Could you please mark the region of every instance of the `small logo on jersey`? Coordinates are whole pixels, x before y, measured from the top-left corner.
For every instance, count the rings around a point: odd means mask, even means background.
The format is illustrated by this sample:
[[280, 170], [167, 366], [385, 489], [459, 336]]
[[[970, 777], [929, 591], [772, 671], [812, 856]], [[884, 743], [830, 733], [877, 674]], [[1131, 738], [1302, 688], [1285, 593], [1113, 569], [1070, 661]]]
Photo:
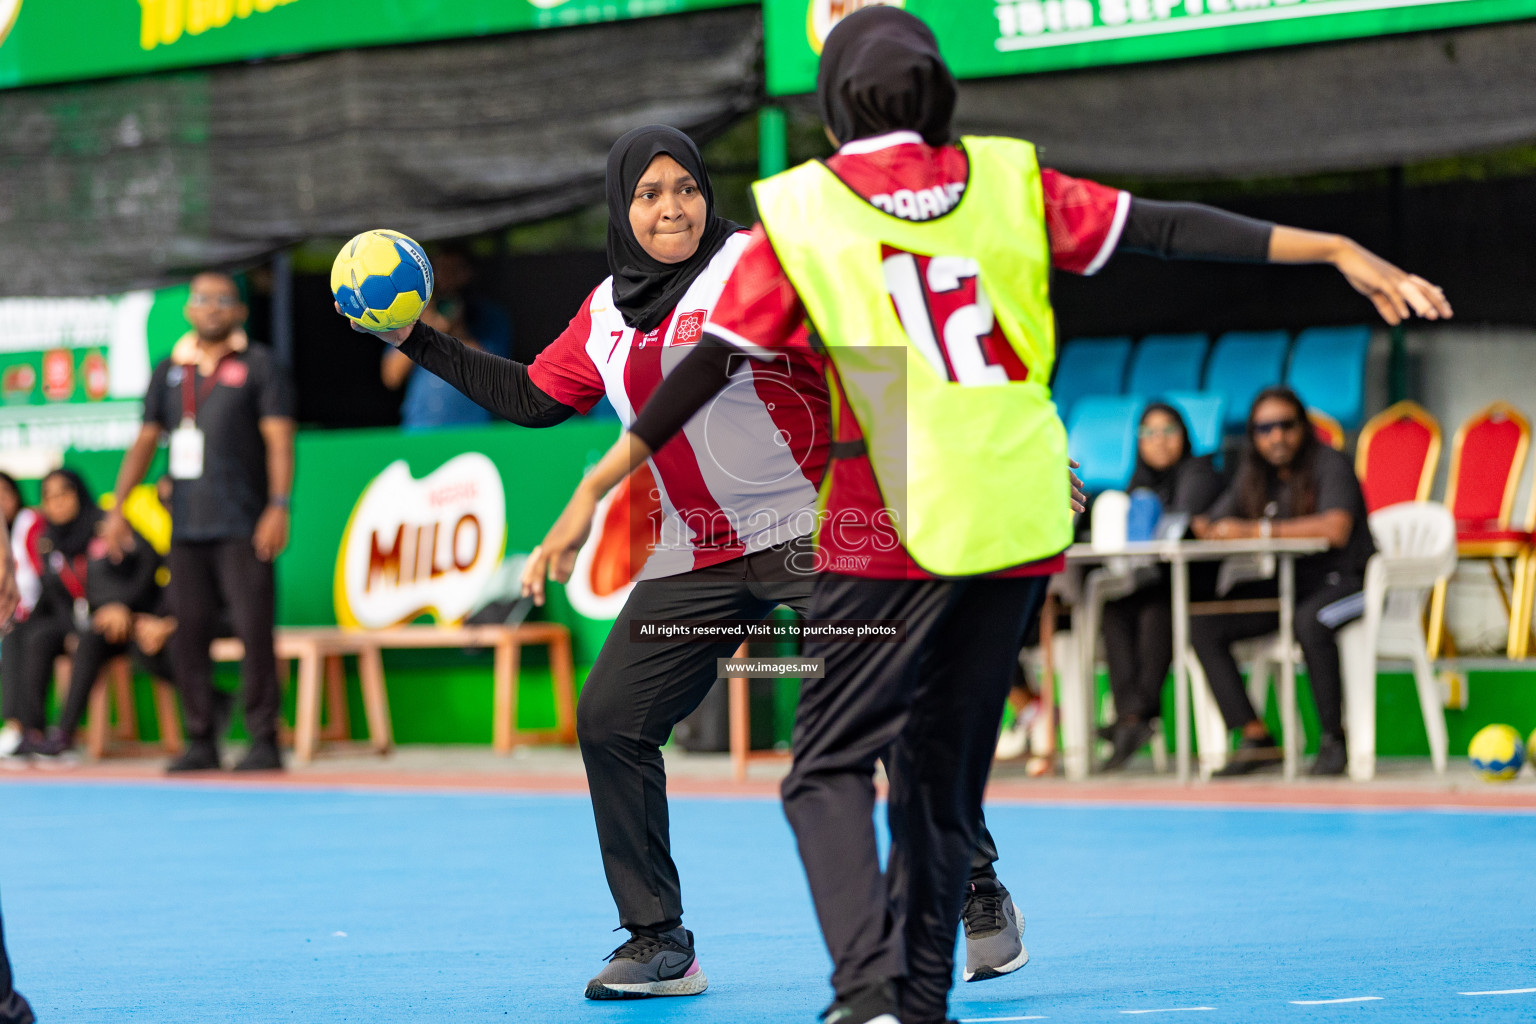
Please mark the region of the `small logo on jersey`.
[[220, 363], [217, 372], [217, 380], [219, 384], [232, 388], [238, 388], [244, 385], [248, 377], [248, 366], [244, 361], [233, 359], [226, 359]]
[[679, 318], [674, 335], [674, 344], [679, 345], [690, 344], [698, 341], [701, 336], [708, 313], [704, 310], [695, 310], [684, 314]]
[[812, 50], [820, 56], [822, 47], [827, 36], [842, 19], [860, 9], [876, 6], [891, 6], [900, 9], [905, 7], [905, 0], [810, 0], [807, 11], [807, 37]]
[[166, 380], [168, 386], [173, 388], [181, 386], [184, 374], [184, 369], [180, 366], [173, 366], [168, 369]]

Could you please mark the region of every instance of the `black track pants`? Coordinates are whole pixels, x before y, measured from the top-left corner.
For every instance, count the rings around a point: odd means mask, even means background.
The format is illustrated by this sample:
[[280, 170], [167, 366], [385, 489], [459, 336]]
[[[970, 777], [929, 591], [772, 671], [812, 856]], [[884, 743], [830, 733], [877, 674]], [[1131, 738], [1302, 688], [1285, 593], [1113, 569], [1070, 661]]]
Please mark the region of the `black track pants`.
[[169, 596], [178, 624], [170, 642], [176, 685], [181, 694], [188, 738], [196, 740], [214, 739], [213, 690], [210, 645], [218, 630], [220, 609], [227, 607], [235, 632], [245, 647], [242, 675], [245, 728], [253, 740], [274, 740], [281, 703], [274, 648], [275, 584], [272, 564], [258, 560], [249, 538], [205, 542], [173, 542], [166, 560], [171, 573]]
[[671, 858], [665, 772], [661, 749], [675, 725], [696, 708], [717, 679], [716, 659], [733, 655], [740, 642], [631, 642], [630, 622], [669, 619], [764, 619], [780, 603], [806, 615], [814, 577], [793, 572], [787, 561], [800, 546], [782, 546], [681, 575], [636, 583], [582, 688], [577, 710], [577, 733], [586, 770], [606, 876], [624, 928], [642, 931], [665, 931], [679, 924], [683, 912], [677, 868]]
[[1137, 717], [1144, 722], [1159, 718], [1162, 710], [1162, 690], [1173, 657], [1171, 594], [1169, 584], [1163, 583], [1143, 588], [1121, 599], [1105, 603], [1102, 613], [1102, 628], [1110, 686], [1113, 693], [1117, 718]]
[[[1342, 678], [1336, 631], [1343, 623], [1330, 627], [1319, 620], [1319, 611], [1363, 590], [1363, 582], [1356, 577], [1297, 590], [1293, 631], [1304, 656], [1322, 735], [1342, 738]], [[1275, 632], [1279, 624], [1278, 613], [1258, 613], [1200, 616], [1191, 620], [1191, 641], [1229, 729], [1237, 729], [1258, 717], [1244, 687], [1243, 680], [1230, 646], [1236, 641]], [[1235, 588], [1228, 598], [1273, 597], [1279, 592], [1272, 581]]]
[[[902, 1020], [916, 1024], [944, 1020], [966, 875], [977, 858], [982, 798], [1001, 714], [1025, 628], [1043, 600], [1047, 579], [870, 580], [822, 574], [812, 601], [812, 618], [905, 619], [908, 639], [900, 645], [808, 641], [804, 656], [825, 658], [825, 678], [804, 682], [793, 738], [794, 763], [782, 786], [786, 814], [795, 833], [824, 937], [834, 964], [832, 985], [840, 997], [884, 979], [902, 979]], [[889, 814], [892, 839], [887, 872], [881, 872], [873, 821], [875, 761], [884, 755], [890, 780]]]
[[54, 669], [54, 659], [64, 652], [66, 639], [73, 630], [73, 623], [66, 615], [45, 611], [20, 622], [4, 639], [0, 662], [4, 691], [4, 718], [18, 720], [25, 729], [40, 731], [45, 727], [47, 695]]

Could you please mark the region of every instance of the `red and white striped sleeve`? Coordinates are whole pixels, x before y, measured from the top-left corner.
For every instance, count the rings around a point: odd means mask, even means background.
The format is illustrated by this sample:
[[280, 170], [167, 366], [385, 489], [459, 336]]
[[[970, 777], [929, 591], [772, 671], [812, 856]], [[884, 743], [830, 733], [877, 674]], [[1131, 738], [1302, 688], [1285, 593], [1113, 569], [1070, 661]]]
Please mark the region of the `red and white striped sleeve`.
[[1074, 178], [1048, 168], [1042, 168], [1042, 184], [1053, 266], [1064, 271], [1087, 276], [1096, 273], [1107, 261], [1118, 244], [1130, 209], [1131, 197], [1129, 193], [1085, 179]]
[[592, 330], [591, 307], [596, 290], [583, 301], [579, 311], [562, 333], [536, 356], [528, 371], [530, 381], [552, 398], [585, 414], [606, 395], [606, 386], [586, 347]]
[[762, 355], [789, 350], [809, 351], [808, 336], [801, 328], [806, 316], [803, 304], [778, 259], [760, 222], [752, 230], [748, 244], [735, 266], [711, 312], [706, 331], [748, 353]]

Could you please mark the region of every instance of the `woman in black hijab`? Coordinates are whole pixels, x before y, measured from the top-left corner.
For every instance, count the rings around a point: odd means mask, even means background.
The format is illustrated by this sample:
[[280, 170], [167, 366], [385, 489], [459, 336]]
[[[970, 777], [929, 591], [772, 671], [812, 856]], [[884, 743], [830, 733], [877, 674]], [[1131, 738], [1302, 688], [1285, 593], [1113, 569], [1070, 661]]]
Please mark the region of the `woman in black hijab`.
[[[808, 641], [806, 656], [825, 655], [825, 677], [804, 683], [795, 733], [795, 762], [784, 786], [786, 814], [793, 826], [834, 967], [831, 1019], [850, 1024], [896, 1017], [913, 1024], [945, 1020], [956, 919], [963, 901], [961, 850], [972, 845], [998, 721], [1019, 641], [1044, 591], [1037, 565], [1005, 579], [933, 578], [901, 566], [899, 557], [869, 571], [853, 558], [848, 572], [819, 572], [814, 602], [822, 617], [906, 617], [912, 642], [873, 653]], [[756, 355], [795, 347], [808, 302], [793, 277], [812, 282], [815, 302], [848, 304], [843, 330], [884, 317], [892, 300], [889, 288], [849, 289], [837, 296], [824, 286], [840, 271], [824, 258], [833, 252], [872, 262], [887, 242], [885, 221], [857, 205], [860, 201], [905, 224], [888, 224], [894, 238], [926, 236], [948, 256], [977, 260], [1002, 271], [1007, 258], [1029, 259], [1022, 247], [1072, 231], [1043, 230], [1074, 194], [1097, 190], [1098, 224], [1090, 247], [1052, 246], [1051, 263], [1084, 274], [1121, 249], [1172, 257], [1265, 262], [1331, 262], [1394, 324], [1416, 312], [1431, 319], [1451, 315], [1437, 287], [1394, 268], [1343, 237], [1278, 227], [1192, 204], [1146, 203], [1102, 186], [1065, 186], [1053, 171], [1054, 194], [1046, 194], [1047, 173], [1021, 145], [951, 143], [955, 89], [930, 30], [909, 13], [884, 5], [863, 8], [842, 19], [826, 39], [816, 92], [838, 152], [818, 166], [798, 167], [762, 190], [777, 200], [762, 237], [785, 243], [794, 268], [753, 248], [744, 257], [694, 359], [706, 357], [710, 341]], [[564, 580], [590, 521], [591, 495], [614, 485], [675, 431], [638, 424], [593, 470], [524, 572], [526, 588], [539, 593], [546, 575]], [[872, 830], [849, 824], [871, 820], [875, 749], [902, 754], [911, 748], [917, 782], [892, 781], [892, 869], [883, 870]], [[924, 228], [958, 210], [968, 224], [981, 216], [1013, 217], [1021, 251], [956, 251], [955, 221]], [[881, 493], [857, 444], [826, 481], [828, 508]], [[955, 501], [954, 517], [987, 517], [991, 528], [1035, 511], [1022, 499], [1016, 506], [981, 508]], [[849, 214], [841, 223], [795, 222], [792, 188], [805, 188], [812, 205]], [[711, 399], [663, 390], [653, 400], [675, 423]], [[954, 450], [964, 442], [953, 425], [934, 418], [921, 426]], [[983, 185], [971, 179], [971, 163], [982, 154], [1000, 170]], [[1000, 925], [1020, 947], [1016, 908], [1001, 902]], [[866, 263], [847, 274], [849, 281], [877, 281], [882, 268]], [[866, 344], [867, 338], [823, 336], [828, 351]], [[907, 909], [904, 934], [889, 928], [891, 905]], [[1027, 216], [1016, 201], [1023, 188], [1035, 190]], [[914, 704], [920, 685], [945, 698]], [[1038, 370], [1048, 373], [1052, 346], [1046, 337]], [[779, 296], [783, 301], [751, 303], [748, 294]], [[838, 177], [849, 195], [830, 187], [826, 171]], [[826, 530], [822, 554], [840, 542]], [[815, 234], [838, 233], [818, 250]], [[910, 850], [921, 871], [903, 869]], [[988, 369], [968, 383], [997, 377]], [[1003, 179], [1011, 163], [1018, 184]], [[849, 413], [862, 436], [869, 427]]]
[[[723, 481], [718, 468], [673, 447], [652, 462], [652, 472], [671, 509], [650, 554], [583, 686], [577, 712], [577, 727], [607, 879], [627, 936], [584, 992], [593, 999], [696, 995], [708, 987], [683, 917], [679, 874], [671, 855], [662, 747], [679, 721], [693, 712], [716, 682], [716, 659], [732, 655], [740, 641], [633, 643], [630, 622], [667, 619], [763, 619], [781, 602], [804, 614], [812, 583], [790, 560], [805, 557], [820, 467], [806, 460], [784, 474]], [[613, 145], [606, 167], [609, 277], [583, 303], [568, 329], [529, 366], [470, 347], [421, 323], [380, 337], [490, 411], [525, 426], [551, 426], [605, 398], [628, 420], [682, 360], [675, 346], [696, 343], [724, 279], [747, 242], [746, 233], [717, 214], [707, 169], [694, 143], [676, 128], [653, 124], [628, 132]], [[758, 377], [754, 387], [732, 389], [738, 397], [715, 404], [710, 420], [734, 446], [729, 456], [770, 465], [785, 449], [810, 451], [813, 446], [790, 427], [783, 438], [761, 435], [771, 407], [755, 396], [768, 383]], [[825, 405], [825, 386], [816, 372], [795, 377], [794, 395], [818, 415]], [[730, 377], [726, 351], [703, 369], [712, 394]]]
[[896, 8], [875, 7], [860, 11], [857, 31], [833, 31], [826, 40], [818, 67], [817, 100], [828, 132], [841, 143], [901, 130], [916, 130], [930, 147], [940, 147], [952, 141], [951, 120], [957, 97], [956, 81], [939, 52], [937, 41], [926, 24]]
[[[41, 595], [23, 633], [21, 686], [29, 701], [23, 725], [28, 731], [17, 754], [52, 758], [68, 752], [100, 671], [110, 659], [128, 651], [134, 613], [147, 611], [155, 604], [160, 590], [154, 576], [161, 563], [153, 548], [135, 532], [134, 546], [114, 561], [98, 532], [103, 516], [83, 478], [71, 469], [58, 469], [42, 480], [40, 509], [46, 525], [38, 544], [41, 566]], [[42, 738], [44, 698], [55, 658], [66, 651], [72, 655], [71, 684], [58, 727]]]
[[[1115, 748], [1100, 770], [1118, 770], [1153, 736], [1153, 722], [1161, 716], [1161, 694], [1172, 658], [1171, 591], [1166, 568], [1159, 567], [1154, 578], [1126, 597], [1104, 604], [1102, 626], [1110, 684], [1118, 717], [1110, 732]], [[1147, 406], [1139, 422], [1137, 464], [1127, 490], [1149, 490], [1158, 497], [1164, 517], [1183, 514], [1186, 520], [1205, 511], [1221, 493], [1221, 482], [1208, 458], [1194, 456], [1186, 423], [1178, 410], [1167, 403], [1154, 402]]]
[[[608, 155], [605, 188], [609, 216], [607, 255], [615, 303], [627, 325], [647, 333], [660, 324], [733, 234], [743, 228], [716, 215], [712, 186], [701, 156], [692, 140], [677, 129], [662, 125], [650, 125], [631, 130], [615, 142]], [[638, 187], [658, 157], [664, 156], [689, 174], [698, 187], [698, 205], [685, 226], [656, 223], [665, 220]]]

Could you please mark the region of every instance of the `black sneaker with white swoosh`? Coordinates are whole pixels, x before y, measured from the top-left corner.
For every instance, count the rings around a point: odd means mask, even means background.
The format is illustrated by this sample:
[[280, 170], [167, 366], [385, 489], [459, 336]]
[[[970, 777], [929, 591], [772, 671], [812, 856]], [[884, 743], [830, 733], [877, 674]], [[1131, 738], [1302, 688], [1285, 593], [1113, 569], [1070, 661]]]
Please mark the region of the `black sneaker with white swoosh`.
[[708, 982], [700, 967], [693, 948], [693, 934], [680, 926], [657, 936], [634, 934], [609, 955], [607, 966], [586, 985], [585, 996], [590, 999], [631, 999], [661, 996], [698, 995], [707, 989]]
[[822, 1024], [900, 1024], [898, 1013], [898, 999], [895, 986], [890, 980], [872, 984], [837, 1000], [820, 1015]]

